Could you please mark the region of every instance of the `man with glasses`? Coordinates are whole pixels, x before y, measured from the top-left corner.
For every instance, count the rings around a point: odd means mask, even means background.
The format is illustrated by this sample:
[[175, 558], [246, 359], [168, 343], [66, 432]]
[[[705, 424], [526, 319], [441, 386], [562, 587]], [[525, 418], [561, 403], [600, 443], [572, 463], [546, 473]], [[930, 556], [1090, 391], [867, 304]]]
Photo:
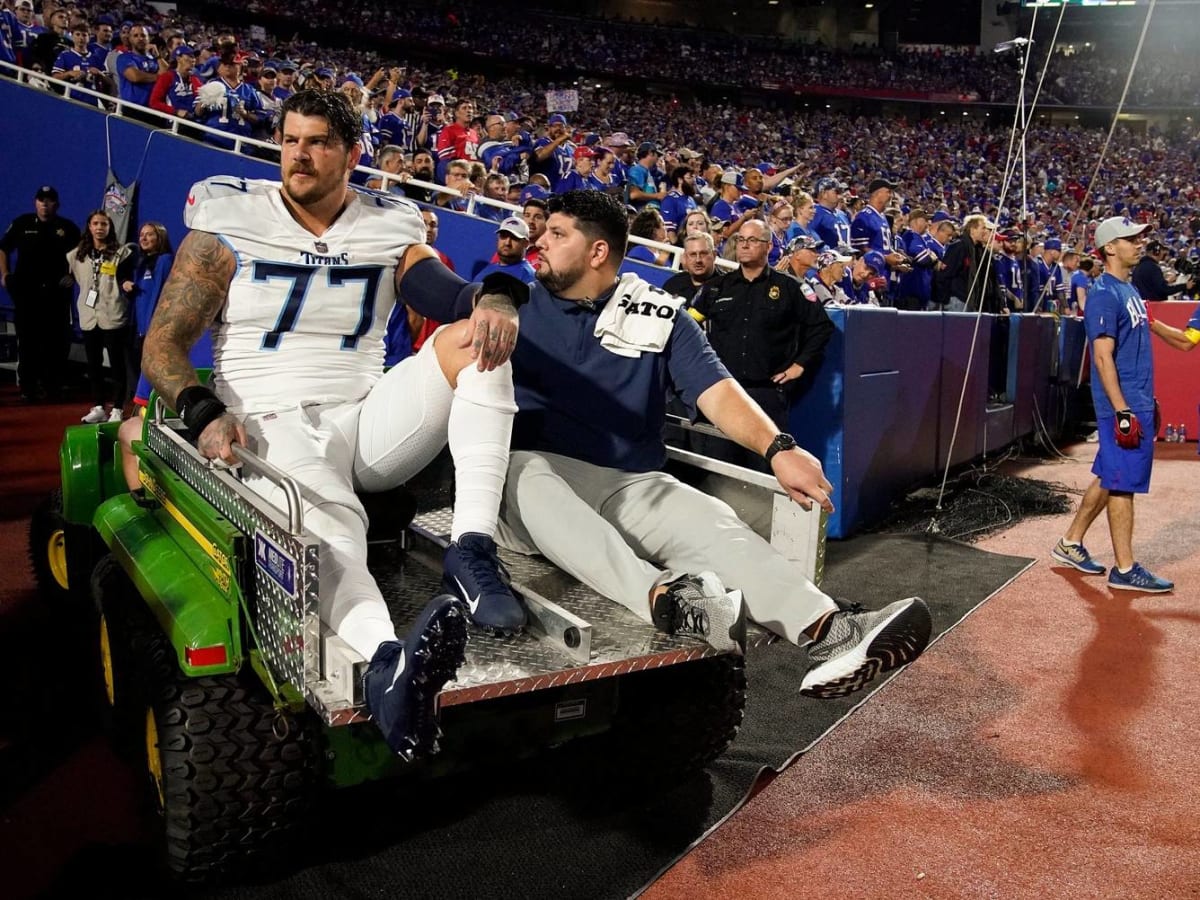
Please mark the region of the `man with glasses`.
[[1097, 476], [1085, 492], [1072, 523], [1051, 553], [1052, 560], [1088, 575], [1105, 575], [1106, 568], [1091, 557], [1082, 542], [1092, 522], [1106, 509], [1115, 562], [1107, 577], [1110, 589], [1157, 593], [1172, 592], [1174, 583], [1153, 574], [1133, 558], [1134, 494], [1148, 492], [1153, 458], [1155, 409], [1150, 316], [1145, 302], [1131, 282], [1131, 273], [1144, 254], [1147, 226], [1122, 217], [1110, 217], [1097, 226], [1094, 243], [1103, 259], [1104, 273], [1097, 278], [1087, 298], [1085, 321], [1092, 361], [1091, 388], [1096, 413], [1099, 445], [1092, 471]]
[[695, 319], [705, 325], [711, 345], [726, 368], [783, 432], [787, 430], [789, 406], [802, 377], [818, 366], [834, 328], [822, 305], [808, 299], [799, 281], [766, 265], [771, 241], [767, 224], [754, 218], [742, 224], [734, 238], [738, 268], [706, 284], [695, 299], [690, 311]]
[[716, 249], [710, 233], [697, 233], [687, 236], [684, 241], [683, 271], [669, 279], [662, 286], [668, 293], [691, 300], [715, 274]]
[[475, 188], [470, 179], [470, 163], [465, 160], [454, 160], [447, 168], [445, 178], [445, 187], [460, 192], [461, 196], [456, 196], [446, 193], [439, 193], [436, 198], [436, 206], [462, 212], [466, 210], [470, 195], [475, 192]]

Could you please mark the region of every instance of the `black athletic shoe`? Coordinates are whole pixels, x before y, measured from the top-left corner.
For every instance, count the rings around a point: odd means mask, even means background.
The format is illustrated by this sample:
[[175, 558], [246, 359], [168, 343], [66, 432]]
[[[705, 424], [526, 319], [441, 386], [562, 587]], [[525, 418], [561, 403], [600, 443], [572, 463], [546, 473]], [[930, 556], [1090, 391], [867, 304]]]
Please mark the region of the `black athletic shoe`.
[[466, 619], [460, 602], [455, 597], [440, 595], [432, 600], [418, 617], [403, 640], [386, 642], [378, 648], [363, 677], [363, 691], [368, 709], [390, 748], [408, 761], [438, 752], [439, 731], [435, 711], [435, 699], [445, 683], [453, 678], [463, 661], [467, 637]]
[[461, 536], [447, 548], [444, 559], [443, 588], [466, 604], [470, 620], [479, 627], [494, 634], [504, 635], [519, 632], [526, 624], [526, 612], [510, 587], [508, 572], [498, 557], [494, 539], [482, 534], [468, 533]]
[[824, 633], [807, 648], [813, 664], [802, 678], [801, 694], [824, 699], [842, 696], [859, 690], [881, 673], [890, 671], [915, 660], [928, 644], [932, 629], [932, 621], [927, 605], [919, 598], [914, 597], [895, 602], [879, 610], [871, 611], [838, 603], [842, 608], [831, 614], [824, 624]]
[[655, 598], [652, 610], [652, 620], [658, 629], [668, 634], [684, 633], [703, 637], [714, 649], [744, 653], [746, 641], [746, 613], [741, 591], [727, 591], [714, 572], [703, 572], [696, 575], [682, 576], [667, 584], [667, 590]]

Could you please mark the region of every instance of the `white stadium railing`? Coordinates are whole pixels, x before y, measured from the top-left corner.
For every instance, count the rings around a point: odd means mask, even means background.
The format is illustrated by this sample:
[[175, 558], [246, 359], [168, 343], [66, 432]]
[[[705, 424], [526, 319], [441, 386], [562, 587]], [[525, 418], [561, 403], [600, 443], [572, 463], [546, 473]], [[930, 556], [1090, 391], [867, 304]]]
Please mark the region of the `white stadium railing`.
[[[45, 74], [0, 61], [0, 68], [16, 82], [31, 88], [57, 94], [60, 87], [63, 91], [63, 101], [82, 101], [84, 106], [108, 115], [126, 116], [127, 111], [134, 111], [139, 121], [146, 122], [147, 118], [161, 122], [160, 127], [183, 139], [193, 139], [197, 133], [209, 134], [233, 145], [231, 149], [209, 145], [212, 149], [263, 158], [265, 151], [268, 160], [276, 159], [280, 149], [276, 143], [237, 135], [70, 83]], [[355, 171], [380, 180], [381, 190], [388, 192], [393, 185], [409, 184], [436, 194], [467, 199], [466, 214], [479, 218], [476, 210], [480, 205], [498, 208], [518, 215], [523, 211], [520, 206], [482, 196], [474, 192], [463, 193], [443, 185], [407, 177], [360, 165]], [[668, 254], [670, 258], [665, 268], [681, 271], [683, 248], [630, 235], [630, 243]], [[736, 263], [718, 258], [717, 265], [723, 269], [736, 269]]]

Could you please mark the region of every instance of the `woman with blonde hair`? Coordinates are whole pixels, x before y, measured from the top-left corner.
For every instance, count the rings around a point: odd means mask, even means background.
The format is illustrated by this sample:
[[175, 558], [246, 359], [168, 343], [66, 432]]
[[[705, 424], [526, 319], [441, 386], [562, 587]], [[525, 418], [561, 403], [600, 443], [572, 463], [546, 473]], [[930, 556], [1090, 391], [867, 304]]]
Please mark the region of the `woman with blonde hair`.
[[[89, 214], [79, 245], [66, 254], [70, 274], [79, 287], [77, 307], [87, 360], [87, 374], [94, 405], [80, 420], [85, 423], [93, 424], [105, 421], [120, 421], [122, 408], [128, 398], [129, 390], [126, 358], [129, 315], [128, 302], [122, 293], [118, 279], [118, 268], [132, 252], [131, 247], [117, 242], [110, 217], [103, 209]], [[108, 356], [114, 387], [111, 393], [107, 390], [103, 365], [105, 351]]]

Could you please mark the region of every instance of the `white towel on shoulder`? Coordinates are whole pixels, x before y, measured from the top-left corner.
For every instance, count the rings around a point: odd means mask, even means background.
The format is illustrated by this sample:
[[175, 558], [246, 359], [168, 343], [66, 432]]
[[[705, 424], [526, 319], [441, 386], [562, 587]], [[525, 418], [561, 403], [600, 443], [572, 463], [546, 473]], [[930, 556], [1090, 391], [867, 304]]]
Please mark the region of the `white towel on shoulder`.
[[602, 346], [617, 355], [638, 359], [644, 352], [661, 352], [669, 340], [679, 308], [686, 301], [652, 285], [631, 273], [621, 276], [613, 293], [598, 318], [594, 331]]

